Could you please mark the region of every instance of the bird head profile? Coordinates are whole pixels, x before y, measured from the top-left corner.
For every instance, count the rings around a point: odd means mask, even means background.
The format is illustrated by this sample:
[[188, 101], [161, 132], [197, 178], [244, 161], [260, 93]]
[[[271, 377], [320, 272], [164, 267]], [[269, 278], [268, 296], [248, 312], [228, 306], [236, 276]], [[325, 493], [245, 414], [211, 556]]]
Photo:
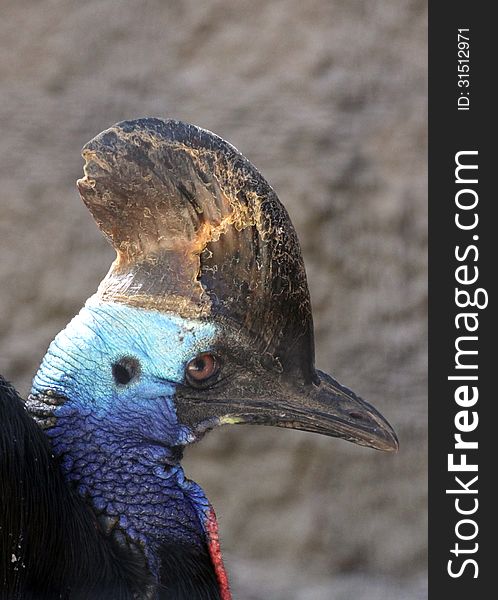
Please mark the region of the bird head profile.
[[181, 464], [183, 449], [216, 427], [229, 424], [270, 425], [321, 433], [380, 450], [396, 450], [398, 442], [393, 429], [376, 409], [314, 366], [314, 341], [310, 298], [298, 239], [285, 208], [257, 169], [230, 144], [208, 131], [183, 122], [150, 118], [120, 122], [98, 135], [83, 148], [84, 177], [77, 182], [81, 198], [118, 255], [96, 293], [51, 344], [34, 381], [26, 407], [46, 433], [66, 479], [95, 511], [103, 535], [141, 561], [152, 582], [140, 598], [170, 598], [179, 572], [213, 571], [213, 598], [230, 598], [219, 549], [217, 525], [213, 510], [201, 487], [184, 476]]

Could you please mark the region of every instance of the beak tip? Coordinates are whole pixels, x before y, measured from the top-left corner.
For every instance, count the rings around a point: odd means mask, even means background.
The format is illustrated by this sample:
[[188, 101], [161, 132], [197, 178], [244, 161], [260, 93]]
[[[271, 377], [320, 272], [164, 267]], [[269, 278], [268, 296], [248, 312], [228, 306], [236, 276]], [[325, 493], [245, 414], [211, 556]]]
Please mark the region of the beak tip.
[[393, 453], [397, 453], [399, 450], [399, 440], [394, 430], [390, 425], [388, 429], [383, 430], [383, 440], [381, 444], [379, 444], [379, 450], [386, 452]]
[[387, 452], [393, 453], [397, 453], [399, 450], [399, 442], [397, 438], [394, 438], [391, 443], [385, 450]]

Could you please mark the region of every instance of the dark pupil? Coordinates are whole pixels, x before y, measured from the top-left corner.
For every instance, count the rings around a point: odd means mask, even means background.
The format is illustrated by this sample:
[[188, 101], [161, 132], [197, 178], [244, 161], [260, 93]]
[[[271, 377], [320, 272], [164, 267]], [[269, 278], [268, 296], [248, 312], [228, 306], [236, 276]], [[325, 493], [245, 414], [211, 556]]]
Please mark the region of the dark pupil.
[[193, 369], [196, 371], [202, 372], [206, 367], [206, 362], [204, 358], [197, 358], [194, 362]]
[[136, 375], [138, 370], [137, 360], [133, 359], [125, 358], [117, 362], [112, 365], [112, 372], [114, 380], [119, 384], [124, 385], [128, 384]]

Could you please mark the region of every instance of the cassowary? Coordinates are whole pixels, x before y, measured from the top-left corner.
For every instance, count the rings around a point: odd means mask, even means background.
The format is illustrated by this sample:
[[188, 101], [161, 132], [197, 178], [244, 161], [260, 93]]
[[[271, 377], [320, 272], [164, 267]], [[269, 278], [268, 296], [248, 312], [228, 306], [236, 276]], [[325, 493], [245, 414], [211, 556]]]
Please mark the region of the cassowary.
[[183, 449], [217, 426], [242, 423], [280, 426], [320, 433], [383, 450], [397, 449], [396, 435], [385, 419], [371, 406], [314, 366], [313, 324], [305, 272], [298, 241], [287, 212], [263, 177], [234, 147], [208, 131], [184, 123], [149, 118], [122, 122], [99, 134], [83, 148], [85, 176], [77, 182], [81, 197], [118, 255], [96, 293], [51, 344], [34, 379], [30, 398], [23, 404], [12, 387], [0, 380], [0, 454], [1, 500], [0, 523], [0, 584], [4, 598], [93, 600], [230, 599], [230, 592], [220, 552], [216, 514], [200, 486], [186, 478], [181, 466]]

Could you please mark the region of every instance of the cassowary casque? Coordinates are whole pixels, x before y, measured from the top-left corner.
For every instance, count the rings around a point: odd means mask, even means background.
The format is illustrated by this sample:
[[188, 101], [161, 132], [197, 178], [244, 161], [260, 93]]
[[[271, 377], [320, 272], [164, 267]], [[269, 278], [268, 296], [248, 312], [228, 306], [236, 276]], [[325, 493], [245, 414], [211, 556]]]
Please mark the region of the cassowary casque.
[[[281, 426], [326, 434], [382, 450], [396, 450], [398, 441], [390, 425], [375, 409], [314, 366], [313, 326], [306, 277], [298, 241], [286, 210], [262, 176], [235, 148], [210, 132], [185, 123], [152, 119], [121, 122], [100, 134], [83, 148], [85, 176], [77, 182], [83, 200], [118, 255], [95, 295], [53, 341], [36, 376], [26, 407], [38, 426], [26, 415], [13, 389], [3, 382], [0, 414], [7, 415], [11, 426], [1, 425], [0, 472], [7, 490], [1, 526], [3, 583], [11, 598], [126, 599], [230, 599], [230, 592], [221, 556], [215, 514], [201, 487], [186, 478], [180, 464], [184, 447], [219, 425], [243, 423]], [[51, 528], [34, 521], [47, 511]], [[29, 478], [47, 493], [32, 491]], [[47, 536], [43, 553], [40, 547], [40, 535]], [[15, 561], [9, 564], [7, 555], [17, 552]]]

